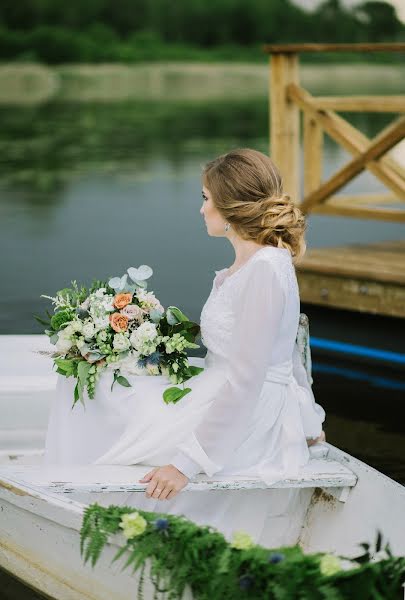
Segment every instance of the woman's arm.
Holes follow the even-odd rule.
[[[210,476],[222,469],[240,442],[250,417],[259,398],[265,378],[271,352],[285,306],[285,294],[278,276],[270,261],[257,260],[247,267],[243,279],[244,284],[235,300],[235,321],[225,375],[225,382],[207,410],[202,421],[185,441],[177,445],[178,450],[170,463],[190,478],[202,470]]]

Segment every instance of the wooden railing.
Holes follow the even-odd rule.
[[[318,214],[347,216],[405,222],[405,209],[380,206],[405,202],[405,168],[387,153],[405,137],[405,116],[398,117],[371,140],[335,111],[348,111],[405,113],[405,96],[313,96],[299,84],[299,53],[304,52],[346,51],[365,52],[383,51],[388,52],[405,52],[405,43],[382,43],[377,44],[315,44],[265,45],[263,50],[270,55],[269,99],[270,103],[270,154],[283,175],[285,191],[295,199],[304,213],[314,212]],[[324,131],[354,157],[326,181],[322,181],[323,135]],[[366,168],[391,191],[385,194],[334,195]],[[302,198],[300,188],[300,111],[303,111],[304,193]]]

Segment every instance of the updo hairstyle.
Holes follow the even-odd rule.
[[[214,204],[225,220],[242,239],[253,240],[261,245],[268,245],[290,249],[294,264],[299,261],[305,253],[306,245],[304,237],[306,229],[306,218],[299,208],[283,190],[282,177],[272,160],[265,154],[251,148],[237,148],[208,162],[203,169],[202,177],[203,183],[210,191]]]

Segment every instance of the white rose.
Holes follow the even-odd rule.
[[[56,348],[58,352],[65,353],[69,351],[73,344],[72,343],[68,338],[63,337],[59,337],[56,343]]]
[[[113,344],[113,348],[120,352],[122,352],[129,349],[131,345],[130,341],[128,337],[126,337],[124,333],[117,333],[114,335]]]

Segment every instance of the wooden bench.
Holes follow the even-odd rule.
[[[21,465],[0,467],[0,479],[6,479],[55,494],[129,492],[144,492],[147,484],[138,482],[153,466],[138,464],[131,466],[107,465],[69,466]],[[227,490],[285,488],[322,488],[344,503],[350,490],[356,483],[357,477],[352,471],[337,461],[327,458],[327,443],[319,443],[310,448],[311,458],[297,478],[281,480],[269,486],[261,480],[254,477],[227,478],[218,476],[210,477],[200,474],[184,488],[190,491],[213,490]]]

